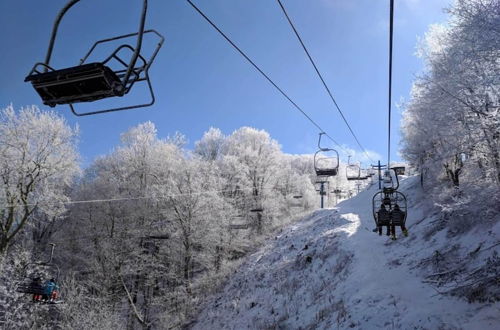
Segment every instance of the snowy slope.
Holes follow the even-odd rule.
[[[456,238],[452,246],[445,230],[429,233],[437,214],[427,214],[416,178],[410,178],[403,181],[400,190],[406,193],[409,200],[409,237],[403,237],[397,229],[398,241],[391,241],[386,237],[373,233],[374,223],[371,213],[371,197],[377,190],[373,187],[331,209],[317,211],[285,230],[277,237],[248,259],[216,296],[210,298],[194,324],[193,329],[339,329],[353,328],[360,329],[500,329],[500,303],[468,303],[465,299],[439,294],[427,276],[433,271],[428,264],[437,251],[446,251],[451,246],[456,254],[476,249],[480,240],[484,246],[493,246],[487,253],[497,249],[500,235],[499,220],[486,234],[479,229]],[[449,268],[455,265],[444,265]]]

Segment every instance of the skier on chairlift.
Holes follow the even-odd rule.
[[[52,302],[56,300],[57,298],[59,286],[56,283],[55,279],[53,278],[45,282],[44,287],[43,300],[45,301]]]
[[[40,277],[35,277],[34,279],[33,277],[31,284],[30,282],[30,287],[35,291],[41,292],[43,290],[42,281]],[[36,302],[41,301],[42,297],[42,295],[38,293],[34,293],[33,296],[33,302]]]
[[[403,212],[400,208],[398,204],[395,204],[393,209],[391,213],[392,223],[391,227],[392,235],[392,239],[396,239],[395,226],[398,225],[400,226],[404,236],[407,237],[408,235],[408,231],[406,227],[404,222],[405,216],[405,212]]]
[[[390,233],[390,228],[389,223],[390,225],[390,212],[386,209],[385,204],[386,203],[382,203],[379,210],[377,215],[378,219],[378,224],[377,228],[380,236],[381,234],[382,236],[382,228],[383,226],[387,226],[387,234],[389,237]]]

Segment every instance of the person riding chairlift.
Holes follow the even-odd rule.
[[[30,282],[30,286],[34,291],[38,291],[39,292],[43,290],[42,282],[40,277],[35,277],[34,279],[33,277],[31,284]],[[42,295],[38,293],[34,293],[33,296],[33,301],[36,302],[41,301],[42,297]]]
[[[382,236],[382,228],[384,225],[387,226],[387,234],[389,237],[390,233],[390,225],[389,227],[390,219],[390,213],[386,208],[384,203],[382,203],[378,212],[377,213],[378,223],[380,224],[381,222],[385,223],[382,225],[378,225],[377,228],[380,236],[381,234]]]
[[[398,204],[395,204],[393,209],[391,213],[392,220],[398,222],[396,223],[400,223],[400,226],[404,236],[407,237],[408,235],[408,231],[404,223],[405,212],[403,212],[400,208]],[[395,226],[396,225],[391,225],[391,230],[392,236],[390,237],[394,240],[396,239]]]
[[[45,282],[43,290],[43,295],[42,300],[51,302],[56,300],[58,295],[58,291],[59,287],[56,283],[54,278],[51,279]]]

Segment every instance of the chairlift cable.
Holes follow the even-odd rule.
[[[233,189],[227,189],[223,190],[217,190],[197,191],[190,193],[184,193],[174,194],[159,196],[147,196],[129,197],[117,198],[103,199],[85,200],[81,200],[62,202],[56,202],[40,203],[42,202],[16,205],[12,204],[7,204],[0,206],[0,209],[5,209],[14,207],[19,206],[37,206],[41,204],[46,205],[54,205],[61,204],[66,205],[89,204],[93,203],[114,202],[135,200],[156,199],[163,199],[193,195],[201,195],[214,193],[218,193],[231,192],[236,191]],[[238,188],[238,191],[244,191],[253,190],[253,187],[246,188]],[[271,190],[276,188],[274,187],[270,187],[266,188],[262,188],[262,190]]]
[[[390,161],[391,139],[391,110],[392,88],[392,68],[393,46],[393,28],[394,6],[394,0],[390,0],[390,16],[389,39],[389,79],[388,102],[388,159],[387,163],[390,168]]]
[[[299,41],[306,54],[314,68],[318,76],[321,81],[334,105],[340,114],[344,122],[360,148],[370,161],[374,162],[367,152],[365,148],[361,144],[358,138],[351,127],[339,106],[320,72],[315,63],[303,41],[289,16],[280,0],[277,1],[290,25]]]
[[[326,136],[340,148],[345,152],[348,151],[344,148],[329,135],[325,131],[321,126],[314,121],[302,108],[298,105],[277,85],[260,67],[241,50],[221,29],[208,17],[190,0],[185,0],[216,30],[216,31],[240,53],[259,73],[263,76],[299,111],[317,128],[322,132],[324,132]]]

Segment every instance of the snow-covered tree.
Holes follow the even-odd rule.
[[[224,151],[225,136],[223,134],[219,129],[211,127],[207,132],[205,132],[201,140],[197,141],[195,144],[195,148],[194,152],[200,156],[205,160],[212,161],[220,158]]]
[[[78,132],[77,128],[72,128],[60,117],[52,112],[43,112],[34,106],[24,108],[16,112],[12,105],[0,111],[0,201],[2,205],[0,211],[0,253],[3,253],[32,218],[35,212],[47,215],[48,219],[52,219],[65,211],[64,202],[68,200],[67,188],[72,182],[79,170],[78,163],[78,154],[76,150],[76,139]]]
[[[460,188],[463,178],[466,183],[481,182],[485,185],[500,185],[500,67],[499,63],[500,53],[500,7],[497,0],[465,0],[456,2],[449,11],[452,16],[448,25],[433,25],[421,43],[419,53],[426,61],[426,71],[418,78],[413,87],[411,100],[406,106],[402,128],[404,139],[403,154],[410,162],[428,176],[428,182],[437,182],[442,179],[448,181],[453,187]]]
[[[122,143],[108,155],[98,158],[87,169],[75,188],[72,196],[75,200],[92,201],[76,203],[71,207],[70,220],[61,227],[57,235],[64,238],[62,249],[69,279],[75,274],[86,274],[80,277],[85,284],[81,289],[90,297],[74,297],[72,309],[87,301],[94,301],[96,306],[118,306],[113,310],[129,328],[153,326],[159,322],[182,325],[192,314],[200,298],[215,287],[231,268],[234,261],[243,256],[277,228],[291,221],[291,207],[298,211],[292,196],[301,194],[300,211],[307,211],[315,205],[316,194],[312,180],[314,171],[311,156],[288,156],[282,153],[278,144],[264,131],[246,127],[237,130],[225,137],[220,130],[211,127],[196,144],[194,151],[184,150],[185,138],[179,134],[172,138],[160,139],[153,123],[147,122],[136,126],[122,134]],[[248,229],[234,229],[238,222]],[[102,322],[115,322],[116,318],[110,317]],[[100,318],[104,316],[97,311],[89,309]],[[250,212],[257,208],[262,208],[263,212]]]

